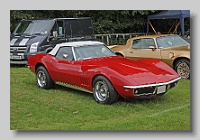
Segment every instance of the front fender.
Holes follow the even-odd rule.
[[[174,60],[178,58],[185,58],[190,60],[190,54],[188,53],[189,54],[183,53],[180,54],[176,56],[175,56]]]
[[[106,67],[101,67],[103,68],[99,68],[95,69],[95,75],[93,75],[90,81],[91,81],[90,83],[90,87],[89,87],[92,91],[93,80],[99,75],[101,75],[107,78],[111,83],[115,89],[120,95],[121,96],[126,98],[127,97],[131,97],[133,96],[132,91],[129,92],[125,91],[124,86],[127,85],[131,85],[129,81],[125,77],[121,75],[117,72],[113,70]]]

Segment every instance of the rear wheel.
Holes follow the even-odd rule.
[[[179,77],[180,75],[182,79],[190,79],[190,64],[189,60],[185,59],[180,59],[180,61],[179,59],[175,65],[175,69],[176,71],[179,75]]]
[[[117,101],[118,101],[119,97],[119,95],[112,85],[108,79],[103,76],[99,76],[95,78],[93,82],[93,95],[95,99],[98,103],[105,104],[111,104]]]
[[[44,89],[48,89],[53,88],[54,84],[54,83],[51,78],[48,72],[45,67],[41,66],[39,66],[36,71],[36,80],[37,86]]]

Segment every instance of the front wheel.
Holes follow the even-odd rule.
[[[51,78],[48,72],[45,67],[41,66],[39,66],[36,71],[36,80],[37,86],[44,89],[48,89],[53,88],[54,84],[54,83]]]
[[[190,79],[190,64],[189,60],[185,59],[180,59],[180,61],[179,59],[175,65],[175,70],[179,75],[179,77],[180,75],[182,79]]]
[[[119,95],[109,80],[103,76],[99,76],[95,78],[93,82],[93,95],[96,101],[97,102],[103,104],[111,104],[117,101],[118,101],[119,97]]]

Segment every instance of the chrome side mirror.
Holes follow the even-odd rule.
[[[149,50],[150,48],[153,52],[156,48],[153,46],[149,46]]]

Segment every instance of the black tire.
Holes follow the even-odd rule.
[[[54,83],[45,67],[41,66],[39,66],[36,71],[36,82],[38,87],[45,89],[49,89],[54,87]]]
[[[181,59],[177,61],[175,65],[175,70],[179,75],[179,77],[180,75],[182,79],[190,79],[190,61],[186,59]]]
[[[103,76],[99,76],[95,78],[93,82],[93,95],[96,101],[97,102],[101,104],[113,104],[113,103],[118,101],[119,97],[119,95],[109,80]]]

